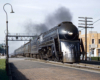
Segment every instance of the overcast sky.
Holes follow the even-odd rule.
[[[6,15],[4,11],[3,10],[3,6],[5,3],[9,3],[12,4],[13,8],[13,9],[15,13],[13,14],[9,13],[11,12],[11,9],[9,5],[7,5],[5,6],[5,10],[6,10],[8,14],[8,18],[9,24],[8,22],[9,29],[9,33],[26,33],[24,27],[29,22],[33,23],[32,22],[37,24],[44,23],[46,18],[49,14],[53,14],[57,9],[61,7],[65,7],[65,8],[69,9],[70,12],[72,16],[72,20],[73,24],[77,26],[78,28],[78,22],[79,24],[78,19],[79,21],[78,17],[92,17],[93,19],[93,21],[95,21],[99,19],[100,19],[100,0],[0,0],[0,43],[4,43],[5,36],[6,24]],[[9,53],[13,53],[14,49],[15,49],[22,45],[23,44],[25,43],[23,42],[9,42],[9,44],[10,48]],[[99,33],[100,33],[99,24],[100,26],[100,21],[97,22],[93,25],[94,29],[93,28],[92,31],[97,31]],[[88,31],[91,31],[92,30],[91,29],[88,29]],[[84,33],[84,30],[82,30],[82,33]],[[57,25],[59,24],[54,24]],[[29,32],[32,33],[34,32]]]

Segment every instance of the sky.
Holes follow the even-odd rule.
[[[34,22],[34,26],[38,24],[46,23],[46,19],[48,19],[48,15],[49,16],[53,15],[53,17],[57,16],[52,14],[58,13],[55,11],[59,10],[60,7],[64,7],[64,8],[68,9],[72,17],[72,20],[71,20],[76,27],[80,26],[77,24],[81,22],[77,21],[80,19],[77,17],[90,17],[94,18],[91,20],[94,22],[99,19],[100,19],[100,0],[0,0],[0,43],[4,43],[5,41],[6,25],[6,15],[3,9],[4,4],[9,3],[11,4],[15,13],[13,14],[9,13],[11,12],[11,8],[10,5],[7,5],[4,7],[7,12],[8,16],[8,27],[9,33],[27,33],[26,28],[27,25],[30,26],[30,30],[31,28],[31,26]],[[13,53],[15,49],[16,49],[25,43],[27,42],[23,41],[25,42],[22,41],[18,42],[19,41],[9,41],[9,54]],[[92,29],[88,29],[88,32],[92,30],[93,31],[98,31],[96,32],[100,33],[99,27],[100,23],[100,21],[96,22],[93,26],[94,28]],[[82,33],[83,34],[84,34],[85,30],[83,28]],[[30,33],[34,33],[34,30],[32,31],[30,31]],[[55,23],[54,26],[59,24]],[[77,29],[81,30],[81,28],[79,28]],[[38,35],[38,31],[36,31],[37,33]],[[52,27],[47,28],[49,29]],[[31,25],[29,25],[27,24],[31,24]],[[44,26],[43,30],[45,28]],[[53,28],[53,25],[52,26]],[[40,26],[39,27],[40,29]],[[33,29],[35,28],[32,28]]]

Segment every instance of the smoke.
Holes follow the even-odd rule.
[[[38,35],[48,30],[47,26],[44,24],[35,24],[31,21],[29,21],[24,25],[26,26],[24,26],[27,33],[34,33],[34,35]]]
[[[55,26],[61,23],[61,22],[68,21],[72,21],[72,16],[69,9],[64,7],[61,7],[57,9],[57,11],[56,9],[54,13],[48,15],[46,19],[46,24],[48,24],[50,26]]]
[[[26,23],[24,27],[27,33],[35,33],[33,34],[38,35],[42,33],[55,26],[56,26],[62,22],[67,21],[71,21],[72,20],[72,16],[69,9],[64,7],[61,7],[59,8],[52,13],[48,15],[47,16],[45,19],[44,23],[40,24],[35,24],[34,22],[30,21]]]

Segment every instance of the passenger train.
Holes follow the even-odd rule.
[[[31,40],[27,43],[15,50],[14,53],[16,55],[28,56],[30,57],[42,59],[55,61],[66,62],[70,63],[79,62],[80,60],[81,51],[80,46],[79,32],[76,26],[72,24],[74,23],[70,22],[62,22],[62,23],[46,32],[42,33],[38,36],[32,40]]]

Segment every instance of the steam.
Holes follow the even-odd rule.
[[[44,23],[40,24],[35,24],[34,22],[30,21],[26,23],[24,27],[27,33],[35,33],[33,34],[38,35],[42,33],[55,26],[56,26],[62,22],[67,21],[72,21],[72,16],[69,9],[64,7],[61,7],[56,10],[51,14],[47,15],[47,17],[45,19]]]

